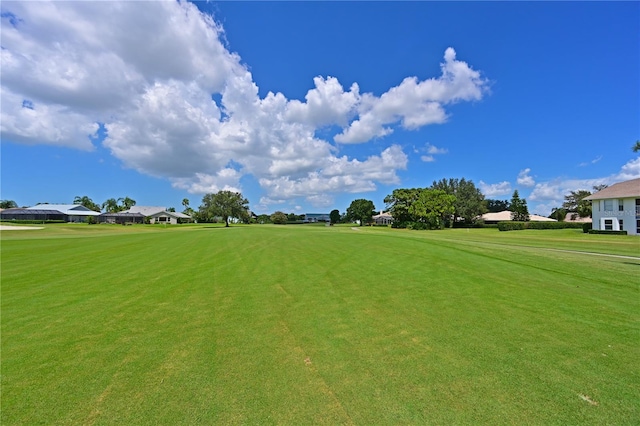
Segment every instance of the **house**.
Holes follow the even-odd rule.
[[[574,212],[571,212],[567,213],[563,221],[565,222],[576,223],[592,223],[592,218],[590,217],[582,217],[578,215],[579,214]]]
[[[373,216],[372,219],[376,225],[388,225],[392,224],[394,220],[392,215],[387,212],[381,211],[380,214],[376,215]]]
[[[63,220],[76,223],[82,222],[86,222],[89,217],[97,218],[100,214],[100,213],[78,204],[38,204],[38,205],[26,208],[26,210],[51,211],[56,211],[61,213],[65,216]]]
[[[306,214],[305,215],[305,222],[309,222],[313,223],[318,222],[330,222],[330,215],[328,214],[308,213]]]
[[[594,230],[627,231],[627,235],[640,235],[640,178],[617,183],[591,195],[584,198],[584,199],[592,202],[592,225]]]
[[[11,208],[0,211],[0,220],[41,221],[68,221],[68,216],[57,210],[53,210],[43,209]]]
[[[167,211],[166,207],[154,206],[134,206],[120,213],[138,213],[149,219],[150,224],[160,223],[161,224],[176,224],[180,221],[184,220],[188,221],[192,220],[191,216],[186,215],[182,213]]]
[[[140,213],[132,213],[126,212],[120,211],[122,212],[108,212],[101,214],[98,218],[98,223],[124,224],[144,223],[145,216]]]
[[[496,224],[503,221],[512,221],[511,215],[512,211],[504,210],[504,211],[492,213],[486,213],[483,215],[481,217],[485,224]],[[556,220],[542,216],[531,214],[530,213],[529,218],[530,221],[535,221],[556,222]]]

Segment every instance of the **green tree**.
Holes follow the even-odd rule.
[[[551,216],[550,214],[550,218],[555,219],[560,222],[564,221],[567,215],[567,211],[563,208],[553,208]]]
[[[514,221],[529,221],[529,214],[526,200],[520,197],[518,192],[516,189],[513,194],[510,202],[511,212],[511,219]]]
[[[414,220],[414,219],[409,212],[410,207],[418,198],[422,189],[412,188],[414,189],[401,189],[394,189],[391,195],[386,196],[384,200],[387,210],[393,217],[395,221],[402,222],[409,222]]]
[[[2,209],[17,208],[18,206],[16,202],[12,200],[0,200],[0,208]]]
[[[576,191],[572,191],[564,197],[565,200],[562,206],[567,212],[576,213],[582,217],[590,217],[592,213],[592,209],[590,201],[583,199],[591,194],[591,192],[586,190],[578,190]]]
[[[121,198],[122,206],[122,210],[128,210],[135,205],[136,205],[136,201],[127,196],[122,199]]]
[[[265,214],[260,214],[262,215],[258,215],[257,219],[257,223],[263,224],[267,223],[271,223],[271,219],[269,215]]]
[[[633,152],[640,152],[640,140],[637,140],[632,148]]]
[[[372,201],[363,199],[358,199],[353,201],[347,209],[347,216],[348,220],[355,221],[359,221],[361,227],[365,223],[370,223],[372,220],[372,216],[374,215],[375,207]]]
[[[189,199],[185,198],[182,201],[182,205],[184,206],[185,210],[189,208],[189,203],[190,205]]]
[[[204,196],[202,202],[200,209],[204,216],[210,219],[216,217],[221,217],[225,222],[225,227],[229,227],[229,217],[243,219],[249,215],[248,205],[249,201],[243,197],[241,193],[223,190],[215,194],[209,193]]]
[[[490,199],[486,199],[485,202],[486,208],[488,212],[501,212],[506,210],[510,210],[510,206],[509,201],[505,200]]]
[[[339,210],[335,209],[330,212],[330,223],[333,224],[338,223],[340,220],[341,215],[340,214]]]
[[[89,209],[99,212],[101,211],[101,207],[97,204],[93,202],[93,200],[89,197],[85,195],[86,196],[76,196],[74,199],[73,204],[81,205]]]
[[[279,211],[275,211],[270,217],[271,222],[275,224],[286,224],[288,221],[288,217],[286,213]]]
[[[453,217],[453,222],[458,222],[458,219],[461,219],[467,224],[475,223],[476,219],[487,211],[484,202],[484,196],[481,192],[475,185],[472,180],[448,178],[433,182],[432,189],[441,190],[450,195],[455,197]]]
[[[110,198],[103,202],[101,206],[104,211],[110,213],[114,213],[120,211],[121,211],[121,207],[118,203],[118,201],[114,198]]]
[[[446,191],[438,189],[426,189],[421,191],[417,200],[410,205],[409,209],[409,213],[420,222],[426,223],[430,229],[444,229],[447,218],[454,214],[456,197],[447,193]]]

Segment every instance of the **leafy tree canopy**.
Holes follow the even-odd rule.
[[[275,211],[270,217],[271,222],[275,224],[286,224],[288,221],[288,215],[281,211]]]
[[[447,193],[446,191],[437,189],[426,189],[421,191],[417,200],[409,207],[409,213],[420,221],[428,224],[431,229],[442,229],[445,227],[446,219],[454,213],[455,209],[454,205],[456,197]]]
[[[392,194],[385,197],[384,201],[390,214],[393,216],[394,220],[401,222],[408,222],[413,220],[413,218],[409,211],[410,206],[419,198],[420,192],[423,190],[418,188],[408,189],[401,188],[393,190]]]
[[[17,208],[18,206],[16,202],[12,200],[0,200],[0,208],[5,209],[13,208]]]
[[[510,205],[509,201],[505,200],[490,199],[486,199],[485,201],[487,210],[489,212],[501,212],[506,210],[510,210]]]
[[[361,227],[365,223],[370,223],[375,210],[375,207],[372,201],[364,199],[355,199],[350,205],[347,209],[347,216],[348,220],[359,221]]]
[[[579,190],[577,191],[570,191],[570,193],[564,197],[565,200],[562,206],[567,212],[576,213],[582,217],[588,217],[592,215],[592,210],[591,203],[583,199],[591,194],[591,192],[586,190]]]
[[[433,182],[432,189],[441,190],[450,195],[455,197],[454,205],[453,220],[457,222],[459,218],[468,224],[475,222],[477,218],[487,211],[484,201],[484,196],[481,192],[475,185],[472,180],[452,178]]]
[[[330,223],[333,224],[338,223],[340,220],[341,216],[339,210],[335,209],[330,212]]]
[[[217,217],[221,217],[225,222],[225,226],[229,227],[229,217],[244,219],[249,216],[248,203],[250,202],[240,193],[226,190],[222,190],[214,194],[210,193],[204,196],[200,207],[200,211],[203,217],[210,219]]]

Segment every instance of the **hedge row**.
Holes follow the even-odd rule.
[[[532,221],[524,222],[508,221],[498,222],[498,229],[501,231],[522,230],[529,229],[584,229],[584,225],[592,225],[590,224],[579,223],[569,222],[530,222]]]
[[[618,235],[627,235],[627,231],[625,230],[621,231],[605,230],[594,230],[592,229],[587,232],[590,234],[599,234]]]

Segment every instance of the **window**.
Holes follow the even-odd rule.
[[[618,211],[622,212],[623,210],[624,212],[624,200],[620,199],[618,201]]]
[[[621,218],[619,221],[619,230],[621,231],[625,230],[623,228],[623,221]]]
[[[611,199],[607,200],[604,200],[604,211],[613,211],[613,200]]]
[[[605,225],[605,230],[613,230],[613,220],[611,219],[605,219],[604,223]]]

